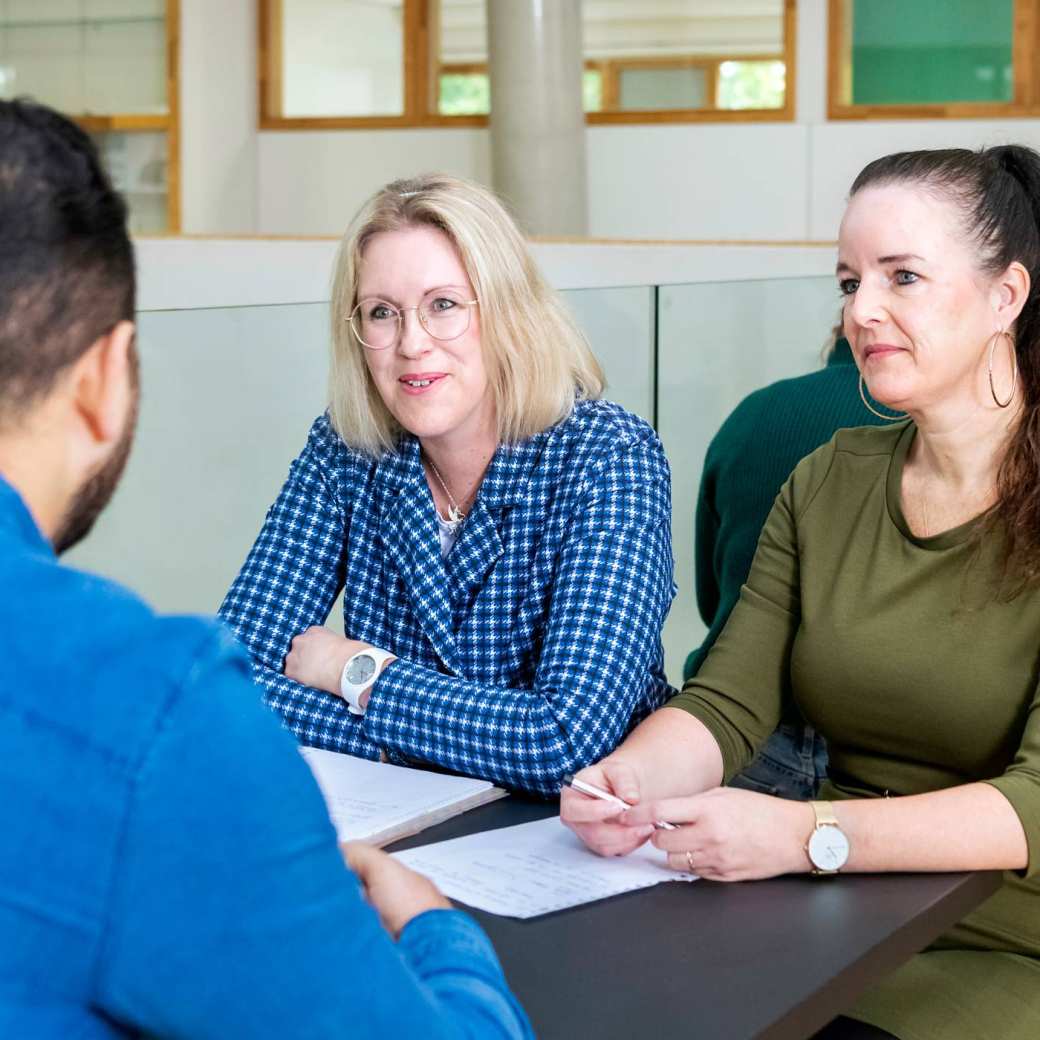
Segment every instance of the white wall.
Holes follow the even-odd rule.
[[[1015,140],[1040,147],[1040,120],[826,122],[826,0],[798,0],[796,116],[795,123],[596,126],[588,129],[590,234],[597,237],[800,240],[834,238],[847,187],[858,169],[871,158],[902,148],[984,145]],[[453,129],[255,133],[255,0],[184,0],[184,95],[199,98],[184,108],[186,231],[337,234],[363,198],[391,178],[437,169],[487,181],[490,174],[488,135],[485,129]],[[247,168],[253,139],[257,141],[252,175]],[[247,227],[245,217],[255,203],[255,217]]]
[[[364,198],[390,180],[434,170],[488,182],[490,178],[490,154],[488,133],[485,129],[451,128],[368,131],[271,131],[258,134],[258,232],[266,234],[339,234]]]

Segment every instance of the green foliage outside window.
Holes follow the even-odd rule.
[[[487,115],[490,110],[490,89],[489,78],[486,73],[445,73],[440,76],[440,84],[438,114],[449,116],[468,115]]]
[[[445,73],[440,76],[440,83],[438,111],[440,115],[452,116],[465,115],[488,115],[490,110],[490,90],[489,77],[485,72],[471,73]],[[602,78],[599,70],[587,69],[583,73],[583,105],[585,111],[599,111],[602,107]]]
[[[602,110],[602,75],[598,69],[586,69],[583,73],[583,107],[585,112],[597,112]]]
[[[785,95],[785,64],[781,61],[725,61],[720,65],[717,89],[717,108],[730,110],[749,109],[774,109],[783,107]]]

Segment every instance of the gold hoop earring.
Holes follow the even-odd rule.
[[[909,417],[909,413],[896,414],[890,415],[883,414],[871,405],[866,395],[864,378],[861,372],[859,379],[859,391],[862,400],[867,409],[876,416],[885,421],[892,422],[901,421]]]
[[[988,372],[991,394],[996,405],[1001,408],[1007,408],[1013,401],[1017,387],[1018,368],[1014,337],[1005,330],[998,330],[990,339],[988,358]],[[993,359],[997,341],[1002,338],[1006,338],[1010,346],[1010,352],[1013,374],[1013,378],[1011,390],[1006,400],[1002,401],[998,398],[995,388],[993,376]]]

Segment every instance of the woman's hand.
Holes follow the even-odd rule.
[[[361,842],[351,842],[341,847],[348,866],[358,875],[370,904],[376,909],[385,928],[395,939],[412,918],[430,909],[452,909],[451,904],[430,880],[405,866],[384,852]]]
[[[290,651],[285,660],[284,673],[287,677],[301,683],[339,696],[341,674],[348,659],[360,651],[371,648],[370,644],[346,638],[320,626],[312,626],[292,640]]]
[[[569,787],[564,787],[561,793],[560,817],[563,823],[572,829],[591,850],[602,856],[619,856],[628,854],[641,845],[655,831],[651,821],[639,826],[632,826],[625,820],[632,810],[619,812],[617,807],[606,801],[585,795]],[[609,757],[575,775],[580,779],[604,789],[634,806],[640,801],[640,780],[635,769],[623,761]]]
[[[792,801],[738,789],[719,787],[694,796],[667,799],[638,806],[624,814],[626,824],[637,834],[653,820],[665,820],[678,825],[676,830],[656,830],[652,844],[668,853],[668,865],[674,869],[693,872],[707,879],[721,881],[741,881],[809,871],[810,864],[805,847],[816,821],[809,803]]]

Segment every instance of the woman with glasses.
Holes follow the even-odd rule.
[[[389,184],[363,205],[342,240],[333,287],[330,407],[317,421],[220,612],[249,649],[268,701],[304,744],[392,762],[430,764],[543,795],[557,794],[562,776],[601,758],[668,695],[659,633],[673,594],[669,472],[659,440],[646,422],[599,398],[604,384],[601,369],[561,303],[539,275],[517,228],[495,196],[475,184],[433,175]],[[322,627],[339,593],[343,593],[343,636]]]

